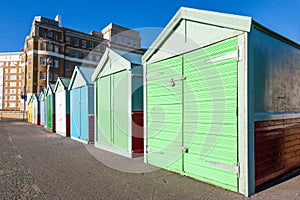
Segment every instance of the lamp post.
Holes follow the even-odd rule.
[[[46,61],[47,67],[47,88],[49,86],[50,80],[49,81],[50,73],[50,68],[52,65],[52,58],[51,57],[47,57]]]

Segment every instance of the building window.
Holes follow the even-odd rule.
[[[52,81],[52,74],[53,73],[49,72],[49,81]]]
[[[93,49],[93,42],[89,42],[89,49]]]
[[[22,79],[21,75],[19,75],[18,78],[20,81]]]
[[[32,43],[28,43],[28,51],[31,51],[32,49]],[[45,37],[46,37],[46,33],[44,32],[45,33]]]
[[[16,75],[12,75],[14,76],[10,76],[10,80],[17,80],[17,79]]]
[[[131,45],[131,40],[129,39],[127,39],[127,44],[130,45]]]
[[[88,56],[88,60],[92,61],[93,59],[93,54],[91,52]]]
[[[133,46],[136,47],[137,47],[137,41],[135,39],[133,42]]]
[[[51,38],[52,36],[52,32],[50,31],[47,32],[47,37]]]
[[[78,38],[74,38],[74,46],[79,46],[79,39]]]
[[[70,44],[70,37],[66,36],[65,41],[66,44]]]
[[[32,58],[28,58],[28,65],[32,65]]]
[[[12,94],[16,94],[16,89],[10,89],[10,93]]]
[[[86,41],[84,40],[82,40],[81,46],[82,48],[86,48]]]
[[[29,71],[28,76],[28,80],[32,79],[31,78],[31,73]]]
[[[40,57],[40,64],[41,66],[45,66],[46,65],[45,58],[44,57]]]
[[[81,59],[85,59],[86,57],[86,55],[83,51],[81,54]]]
[[[0,62],[0,67],[4,66],[4,62]]]
[[[40,43],[40,50],[46,50],[46,44],[44,43]]]
[[[53,45],[49,43],[47,46],[47,51],[53,51]]]
[[[11,108],[16,107],[16,103],[9,103],[9,107]]]
[[[100,44],[97,44],[95,48],[96,51],[99,52],[100,52]]]
[[[10,69],[10,73],[17,73],[17,69]]]
[[[70,63],[66,62],[65,65],[65,69],[66,71],[70,71]]]
[[[27,93],[31,93],[31,89],[29,85],[27,88]]]
[[[55,53],[59,53],[59,46],[55,45],[54,47],[54,51]]]
[[[42,85],[40,85],[40,92],[44,91],[45,87]]]
[[[54,74],[54,81],[57,81],[58,77],[58,75],[56,74]]]
[[[57,41],[57,35],[55,34],[53,34],[53,40],[56,41]]]
[[[96,55],[96,61],[99,62],[100,60],[100,56],[98,55]]]
[[[125,38],[122,37],[121,40],[122,44],[125,44]]]
[[[16,85],[16,82],[10,82],[10,86],[12,87],[16,87],[17,83]]]
[[[17,62],[12,62],[11,61],[10,66],[15,66],[19,63]]]
[[[74,51],[74,58],[78,58],[78,52],[76,51]]]
[[[16,100],[16,96],[9,96],[9,100]]]
[[[54,68],[59,68],[59,60],[55,59],[54,62]]]
[[[21,89],[18,89],[18,94],[21,94]]]
[[[42,31],[41,37],[46,38],[46,32],[44,31]]]
[[[70,50],[66,50],[65,55],[66,56],[70,56]]]
[[[40,80],[45,80],[46,78],[46,72],[40,72]]]

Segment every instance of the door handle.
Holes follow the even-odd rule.
[[[178,145],[176,148],[186,153],[188,153],[188,148],[183,146]]]
[[[178,78],[173,79],[173,77],[170,81],[170,86],[173,87],[175,86],[175,82],[177,82],[181,81],[186,80],[186,76]]]

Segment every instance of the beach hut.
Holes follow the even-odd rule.
[[[31,116],[32,118],[31,123],[34,125],[40,125],[40,108],[39,95],[35,93],[33,94],[32,95],[30,99],[31,107]]]
[[[140,156],[143,155],[143,99],[142,75],[143,71],[141,64],[141,54],[110,49],[108,48],[101,59],[91,79],[95,82],[95,147],[103,149],[128,157]]]
[[[28,98],[27,107],[27,121],[30,123],[32,123],[32,101],[31,100],[32,96],[30,96],[29,100]]]
[[[70,132],[71,139],[77,140],[84,143],[94,143],[94,85],[92,81],[91,82],[91,77],[95,69],[90,67],[76,66],[73,72],[69,86],[68,90],[70,91],[70,110],[71,130],[71,134]]]
[[[181,8],[171,20],[143,56],[144,73],[144,103],[145,162],[166,169],[204,181],[248,196],[254,194],[256,188],[267,181],[280,175],[292,169],[300,166],[300,111],[299,85],[300,69],[300,45],[266,28],[249,17],[185,8]]]
[[[68,89],[69,84],[70,82],[70,78],[67,78],[59,77],[56,83],[54,88],[55,98],[55,110],[56,116],[55,120],[56,128],[56,133],[66,137],[70,136],[70,95]]]
[[[50,131],[51,132],[55,132],[55,113],[55,93],[53,91],[55,85],[53,84],[49,84],[47,87],[45,95],[46,97],[46,130]]]
[[[44,91],[43,90],[40,94],[39,98],[40,100],[40,125],[46,127],[46,95]]]

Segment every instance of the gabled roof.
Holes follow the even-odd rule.
[[[95,81],[100,74],[101,73],[108,62],[112,63],[112,64],[118,61],[124,62],[123,69],[131,69],[132,65],[133,64],[137,65],[141,65],[142,61],[141,63],[142,54],[140,54],[132,52],[128,52],[114,49],[108,48],[107,48],[104,54],[98,64],[92,76],[92,81]]]
[[[185,20],[202,23],[203,24],[235,30],[237,31],[250,32],[253,27],[275,38],[295,47],[300,49],[300,44],[293,41],[265,27],[248,16],[235,15],[231,14],[202,10],[196,9],[191,8],[181,7],[163,30],[149,48],[145,53],[142,59],[143,63],[149,60],[160,48],[167,41],[169,37],[176,29],[180,24],[182,20]]]
[[[141,59],[143,55],[141,54],[136,53],[132,52],[128,52],[116,49],[110,49],[112,50],[127,60],[133,64],[140,65],[142,64]]]
[[[55,84],[49,84],[47,87],[45,94],[46,96],[50,93],[52,94],[55,92],[53,90],[55,86]]]
[[[82,80],[81,86],[86,85],[86,86],[93,85],[93,83],[91,79],[93,72],[94,74],[95,68],[88,67],[82,66],[75,66],[75,68],[72,75],[68,89],[71,90],[73,88],[75,88],[74,83],[80,79]]]
[[[28,102],[28,104],[32,102],[34,100],[40,101],[39,100],[39,94],[33,93],[30,98]]]
[[[242,31],[246,32],[250,32],[251,28],[252,19],[251,17],[235,15],[215,12],[196,9],[191,8],[181,7],[175,15],[156,39],[146,52],[143,57],[143,63],[154,54],[167,39],[169,36],[176,28],[182,20],[188,20],[221,27]]]
[[[70,78],[60,77],[59,77],[56,82],[53,92],[55,93],[57,90],[59,85],[62,85],[63,86],[64,90],[68,89],[68,87],[70,83]]]

